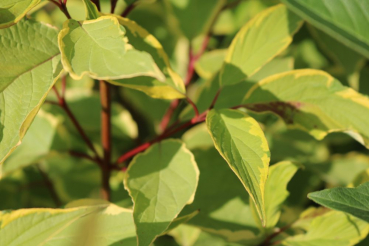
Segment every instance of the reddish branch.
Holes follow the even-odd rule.
[[[94,157],[91,157],[91,159],[100,164],[101,162],[100,158],[93,144],[84,131],[82,127],[70,109],[67,103],[66,103],[64,95],[62,97],[59,93],[55,86],[54,85],[53,89],[57,97],[58,101],[57,105],[61,107],[66,113],[77,130],[86,144],[89,148],[94,154]],[[65,87],[66,80],[64,78],[62,81],[62,88],[66,88]]]
[[[122,14],[120,15],[123,17],[127,17],[132,10],[137,6],[137,2],[134,2],[132,3],[126,7],[126,8]]]
[[[116,164],[119,164],[124,162],[135,156],[137,154],[144,151],[145,150],[155,143],[159,142],[164,139],[169,137],[189,127],[204,121],[206,119],[207,111],[195,117],[194,117],[189,121],[171,130],[168,130],[164,132],[163,133],[152,140],[145,143],[127,152],[118,158]],[[121,169],[125,171],[125,168]]]
[[[62,204],[62,203],[58,196],[56,191],[55,190],[54,186],[47,174],[39,165],[36,165],[37,168],[39,172],[43,178],[46,186],[47,187],[54,202],[56,206],[56,207],[60,207]]]
[[[63,12],[68,19],[71,19],[71,17],[68,11],[66,6],[67,2],[67,0],[59,0],[58,2],[55,0],[49,0],[52,2]]]
[[[186,77],[184,83],[185,81],[185,86],[188,87],[194,75],[195,65],[195,64],[201,56],[205,51],[210,39],[210,34],[209,33],[204,39],[201,47],[199,51],[196,55],[194,54],[192,49],[190,45],[189,54],[189,62]],[[164,132],[167,127],[173,115],[173,114],[178,107],[179,103],[179,99],[172,101],[160,124],[161,128]],[[194,108],[195,114],[197,109],[194,103],[192,103],[188,100],[189,98],[187,97],[187,100],[191,105]]]
[[[102,177],[102,190],[104,199],[110,200],[110,184],[109,186],[111,159],[111,101],[110,88],[109,84],[105,81],[100,80],[100,99],[102,108],[101,115],[101,138],[104,155],[103,161],[103,165],[101,165]]]

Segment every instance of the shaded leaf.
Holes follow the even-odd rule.
[[[310,193],[308,195],[309,198],[319,204],[329,208],[345,212],[355,216],[368,222],[369,224],[369,182],[367,182],[355,188],[345,188],[341,187]]]
[[[367,31],[367,28],[369,24],[369,2],[357,0],[323,0],[319,1],[311,0],[282,0],[290,9],[318,28],[322,30],[346,45],[369,58],[369,35]]]
[[[150,245],[158,235],[162,234],[168,227],[186,204],[192,202],[197,185],[199,172],[193,156],[191,152],[185,148],[184,144],[179,141],[173,140],[167,140],[152,146],[142,154],[138,154],[132,161],[129,166],[124,182],[127,189],[134,202],[133,213],[137,231],[137,237],[138,245]]]
[[[206,33],[210,27],[211,23],[215,19],[217,14],[225,3],[225,0],[202,1],[194,0],[167,0],[168,7],[173,13],[175,17],[180,30],[190,40],[203,33]]]
[[[269,173],[265,188],[265,203],[266,223],[265,230],[271,230],[276,225],[279,220],[281,212],[281,207],[286,198],[288,197],[289,193],[287,189],[287,184],[291,179],[298,169],[298,165],[295,164],[289,161],[285,161],[272,165],[269,169]]]

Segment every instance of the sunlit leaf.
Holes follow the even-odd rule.
[[[140,26],[135,22],[128,19],[116,16],[120,24],[125,28],[127,37],[130,43],[134,48],[136,50],[149,53],[162,73],[164,77],[160,80],[150,77],[145,77],[117,80],[109,80],[110,83],[142,91],[152,97],[157,98],[169,99],[184,98],[186,90],[183,81],[177,73],[173,71],[168,58],[163,48],[156,38]]]
[[[369,120],[367,116],[369,112],[369,98],[358,93],[352,89],[342,86],[338,81],[328,74],[322,71],[307,69],[303,70],[296,70],[272,76],[265,79],[256,84],[249,90],[244,99],[244,103],[248,109],[258,112],[272,112],[278,115],[291,127],[307,131],[317,139],[323,139],[328,133],[338,131],[350,131],[356,139],[368,146],[369,132],[367,127]]]
[[[320,245],[331,246],[347,246],[354,245],[362,239],[366,237],[369,229],[368,223],[354,217],[345,214],[341,212],[331,211],[313,219],[306,234],[293,236],[286,239],[287,240],[282,241],[283,245],[294,246],[316,246]]]
[[[150,54],[132,48],[127,42],[125,35],[125,30],[119,23],[116,17],[105,16],[97,19],[80,22],[73,20],[69,20],[65,22],[62,30],[60,31],[58,40],[62,56],[62,62],[65,70],[70,73],[71,77],[75,79],[81,79],[85,74],[95,79],[113,79],[130,78],[138,76],[148,76],[163,80],[163,75],[155,63]]]
[[[210,134],[218,151],[227,162],[232,170],[240,180],[254,202],[263,226],[266,222],[265,209],[265,198],[264,194],[270,158],[270,154],[267,141],[266,140],[264,134],[259,125],[253,118],[240,111],[227,109],[220,110],[212,110],[208,113],[206,121]]]
[[[57,30],[53,27],[32,21],[25,20],[9,28],[0,30],[0,40],[1,44],[0,49],[0,123],[0,163],[3,163],[6,157],[20,144],[22,139],[37,113],[47,94],[50,90],[61,72],[60,59],[60,53],[57,44]]]
[[[251,20],[241,29],[233,40],[228,50],[220,75],[220,84],[223,86],[237,83],[251,76],[258,71],[261,67],[280,53],[292,42],[292,38],[294,34],[301,27],[302,21],[298,16],[291,12],[283,5],[277,5],[277,6],[269,8],[259,14]]]
[[[30,10],[38,4],[42,0],[2,0],[0,3],[0,29],[8,27],[16,23],[22,19],[27,13]]]
[[[98,203],[94,202],[77,207],[69,207],[65,209],[50,209],[44,208],[15,210],[11,212],[4,211],[0,213],[1,230],[0,231],[0,245],[46,245],[50,246],[77,245],[90,245],[94,246],[105,245],[112,245],[116,243],[132,246],[136,245],[135,234],[135,229],[132,217],[132,211],[107,203]]]

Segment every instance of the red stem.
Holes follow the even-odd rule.
[[[93,153],[94,153],[95,157],[94,159],[100,162],[100,159],[98,154],[93,144],[86,134],[76,118],[70,109],[67,103],[66,102],[64,97],[61,97],[55,86],[54,85],[53,89],[58,99],[58,105],[62,108],[63,108],[66,113],[79,133],[80,134],[82,138]]]
[[[104,199],[109,201],[111,197],[110,192],[110,186],[109,182],[111,169],[110,170],[111,162],[111,104],[110,85],[106,82],[101,80],[100,83],[100,99],[102,108],[101,115],[101,135],[102,145],[104,153],[104,158],[103,165],[101,165],[102,177],[102,191]]]
[[[127,17],[132,10],[137,6],[136,2],[131,3],[129,6],[128,5],[122,14],[120,15],[123,17]]]
[[[127,152],[118,158],[117,162],[115,163],[119,164],[122,163],[126,161],[137,154],[145,150],[151,146],[153,144],[171,136],[177,133],[186,128],[194,125],[205,120],[206,114],[208,112],[204,112],[204,113],[198,116],[196,116],[189,121],[174,129],[170,131],[166,131],[152,140],[141,145]]]
[[[167,127],[173,114],[179,103],[179,100],[173,100],[170,105],[168,109],[162,119],[161,124],[160,122],[160,127],[164,132]]]
[[[188,97],[186,99],[188,103],[192,106],[195,112],[195,117],[197,118],[199,116],[199,112],[197,107],[195,103]]]

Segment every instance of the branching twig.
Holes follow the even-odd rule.
[[[36,165],[37,168],[39,172],[43,178],[45,183],[56,206],[56,207],[60,207],[62,204],[62,203],[59,198],[53,184],[49,178],[46,172],[38,165]]]
[[[56,95],[58,100],[58,104],[57,105],[61,107],[66,113],[77,130],[87,145],[94,154],[96,156],[92,159],[96,160],[97,164],[98,163],[102,162],[93,144],[74,115],[70,109],[68,105],[65,100],[65,98],[61,96],[55,86],[54,85],[53,89]],[[49,101],[49,102],[54,104],[54,102]]]

